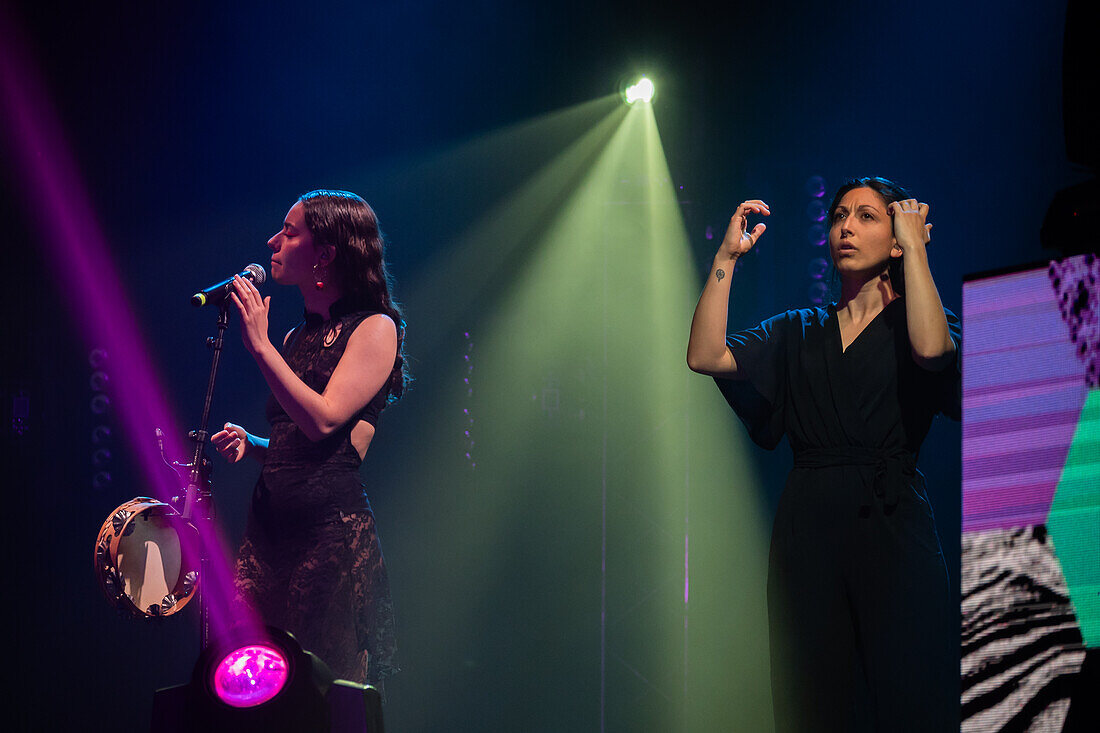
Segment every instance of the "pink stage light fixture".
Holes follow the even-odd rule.
[[[264,704],[275,697],[285,688],[289,678],[289,664],[285,655],[277,647],[265,645],[248,645],[237,649],[227,654],[215,668],[213,673],[212,686],[217,697],[227,705],[238,708],[252,707]]]

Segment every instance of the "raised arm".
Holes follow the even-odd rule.
[[[930,238],[931,225],[926,223],[930,206],[912,198],[890,204],[889,213],[893,218],[894,234],[903,252],[906,317],[912,355],[919,365],[930,371],[942,371],[954,358],[955,346],[950,336],[941,300],[929,267],[926,245]]]
[[[349,337],[345,350],[324,391],[318,394],[297,376],[268,338],[268,315],[271,297],[262,298],[253,284],[237,277],[232,297],[241,317],[243,342],[256,361],[276,400],[309,439],[317,441],[331,434],[364,408],[385,383],[392,371],[397,351],[397,335],[395,323],[385,314],[375,314],[364,319]]]
[[[728,310],[733,271],[739,257],[751,250],[767,226],[760,222],[749,232],[746,220],[751,213],[770,216],[769,206],[760,200],[750,200],[742,203],[732,217],[724,238],[714,260],[693,316],[687,350],[687,362],[690,369],[699,373],[728,378],[744,378],[743,374],[739,375],[736,362],[726,343]]]

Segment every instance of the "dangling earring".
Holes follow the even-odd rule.
[[[315,264],[313,267],[313,273],[315,284],[316,290],[320,291],[324,289],[323,275],[318,273],[318,265]]]

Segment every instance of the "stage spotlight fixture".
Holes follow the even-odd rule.
[[[813,305],[824,305],[829,299],[829,288],[823,281],[814,281],[810,286],[808,292],[808,298]]]
[[[291,634],[271,626],[260,628],[238,627],[207,647],[196,662],[190,683],[157,691],[154,700],[152,729],[164,733],[198,730],[255,731],[293,731],[325,733],[382,733],[381,695],[375,688],[342,680],[337,680],[324,662],[301,646]]]
[[[97,415],[102,415],[106,413],[110,406],[110,399],[104,393],[96,393],[91,400],[89,404],[90,410]]]
[[[106,390],[109,382],[109,376],[105,371],[99,370],[95,370],[91,376],[89,382],[91,389],[96,392],[102,392]]]
[[[826,204],[817,198],[813,198],[807,206],[806,212],[809,219],[815,222],[825,222],[827,218]]]
[[[93,429],[91,436],[92,443],[95,445],[104,445],[111,439],[111,430],[109,426],[100,424]]]
[[[808,272],[812,280],[823,280],[829,272],[829,261],[822,257],[815,257],[810,260],[808,266]]]
[[[828,231],[824,225],[820,223],[815,223],[808,228],[807,233],[807,237],[810,244],[817,247],[824,246],[828,240]]]
[[[106,468],[109,464],[112,456],[110,450],[103,448],[97,448],[92,454],[92,463],[95,468],[100,469]]]
[[[655,92],[655,87],[652,81],[643,75],[635,84],[627,87],[624,93],[624,97],[627,104],[633,105],[637,102],[649,103],[653,99]]]
[[[102,368],[108,360],[108,352],[102,347],[93,348],[89,353],[89,364],[92,368],[97,370]]]
[[[214,670],[212,680],[212,689],[219,699],[231,706],[239,708],[260,705],[275,697],[286,685],[289,675],[288,661],[279,648],[273,645],[252,644],[233,650],[223,657]]]

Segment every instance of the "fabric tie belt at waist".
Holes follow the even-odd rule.
[[[874,468],[874,473],[871,484],[873,495],[866,506],[870,506],[876,497],[881,500],[886,507],[893,508],[899,503],[899,487],[907,486],[912,478],[919,475],[914,456],[904,448],[882,449],[846,446],[833,448],[810,448],[797,451],[794,457],[794,468],[819,468],[843,466],[864,466]]]

